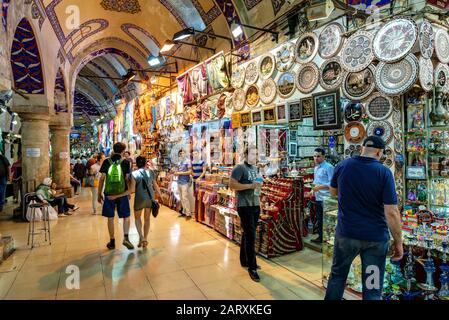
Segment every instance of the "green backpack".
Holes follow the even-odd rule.
[[[109,157],[110,168],[109,166],[108,172],[106,177],[105,190],[106,195],[116,195],[125,192],[126,187],[124,174],[122,169],[121,164],[123,160],[113,162]]]

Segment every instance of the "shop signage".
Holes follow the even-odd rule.
[[[425,171],[425,167],[421,166],[410,166],[408,167],[407,168],[407,178],[410,179],[425,179],[426,177]]]
[[[322,94],[322,93],[313,95],[313,120],[314,130],[322,130],[339,129],[341,128],[340,103],[340,99],[338,90],[333,92],[329,92]]]
[[[40,157],[40,148],[27,148],[26,151],[26,156],[32,158],[36,158]]]
[[[60,152],[59,154],[59,158],[62,159],[68,159],[69,157],[69,153],[67,152]]]
[[[440,8],[445,9],[449,9],[449,0],[427,0],[427,3],[430,5]]]

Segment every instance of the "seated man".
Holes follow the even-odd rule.
[[[55,189],[56,185],[53,183],[51,178],[45,178],[42,184],[38,186],[36,192],[39,199],[43,201],[46,201],[52,206],[58,205],[58,214],[71,215],[73,214],[69,212],[69,209],[74,211],[79,208],[74,205],[68,203],[66,196],[62,194],[58,194]]]

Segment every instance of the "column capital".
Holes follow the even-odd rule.
[[[21,122],[30,121],[50,121],[50,115],[48,112],[48,107],[46,106],[12,106],[11,110],[19,115]]]

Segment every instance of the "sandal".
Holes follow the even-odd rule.
[[[148,241],[147,240],[143,240],[142,243],[142,248],[147,248],[148,244]]]

